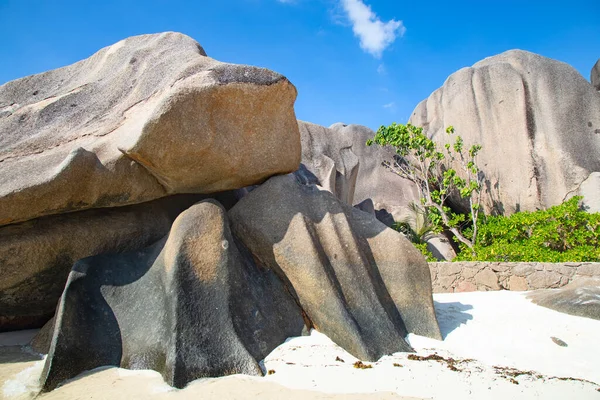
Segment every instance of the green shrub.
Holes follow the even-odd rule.
[[[574,197],[558,206],[533,212],[519,212],[508,217],[500,216],[487,217],[485,223],[479,223],[478,241],[474,248],[475,254],[465,246],[461,244],[461,251],[455,261],[496,261],[555,262],[600,261],[600,213],[588,213],[579,209],[578,204],[582,197]]]
[[[433,256],[433,255],[427,248],[427,243],[413,243],[414,246],[421,252],[428,262],[438,262],[439,260]]]

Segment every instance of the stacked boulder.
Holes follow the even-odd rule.
[[[130,251],[149,245],[167,233],[174,218],[200,198],[188,196],[152,201],[181,193],[191,194],[221,192],[260,182],[272,175],[294,171],[300,161],[300,142],[293,106],[297,90],[284,76],[264,69],[222,63],[208,57],[196,41],[178,32],[133,37],[101,50],[87,59],[63,68],[9,82],[0,87],[0,283],[0,330],[32,327],[51,316],[70,269],[77,259],[97,254]]]
[[[48,349],[41,385],[46,391],[86,370],[105,365],[158,370],[169,384],[180,387],[197,378],[238,373],[262,374],[258,362],[287,338],[317,328],[361,359],[372,360],[396,351],[411,351],[405,337],[409,332],[441,338],[433,306],[429,268],[420,253],[402,236],[369,214],[352,207],[354,194],[361,193],[356,160],[344,144],[322,152],[333,161],[312,170],[331,193],[314,185],[318,179],[305,167],[301,169],[301,137],[293,109],[296,89],[285,77],[265,69],[221,63],[209,58],[195,41],[176,32],[128,38],[70,66],[0,85],[0,330],[39,326],[55,313],[34,343]],[[303,159],[317,160],[319,153]]]

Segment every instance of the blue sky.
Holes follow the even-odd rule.
[[[569,63],[588,80],[591,68],[600,56],[600,0],[540,1],[535,0],[473,1],[294,0],[215,0],[209,1],[147,0],[138,2],[123,0],[83,1],[59,1],[0,0],[0,84],[19,77],[67,65],[89,56],[99,49],[132,35],[165,31],[180,31],[196,39],[210,56],[221,61],[264,66],[286,75],[298,89],[296,112],[298,118],[327,126],[335,122],[358,123],[376,129],[383,124],[406,121],[417,104],[442,84],[451,73],[486,57],[516,48],[531,51]]]

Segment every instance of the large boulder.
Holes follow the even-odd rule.
[[[153,369],[159,371],[170,385],[181,388],[194,379],[240,373],[262,375],[258,362],[288,337],[300,335],[305,327],[301,311],[280,280],[272,271],[257,267],[251,256],[231,234],[225,209],[214,200],[206,200],[195,205],[178,216],[168,236],[145,250],[116,255],[102,255],[83,259],[74,265],[58,307],[49,351],[41,378],[42,391],[52,390],[61,382],[87,370],[106,365],[115,365],[132,369]]]
[[[355,188],[360,165],[360,161],[353,151],[353,143],[352,138],[338,134],[322,126],[298,120],[302,146],[302,156],[301,161],[303,166],[296,174],[302,176],[308,184],[315,183],[334,194],[339,200],[351,205],[353,204]]]
[[[297,170],[300,160],[300,141],[293,106],[297,94],[294,86],[282,75],[262,68],[222,63],[208,57],[197,42],[182,34],[171,32],[131,37],[99,51],[89,58],[69,66],[9,82],[0,87],[0,226],[43,216],[92,208],[108,207],[139,203],[177,193],[213,193],[258,183],[273,175]]]
[[[593,277],[589,278],[580,278],[559,289],[550,289],[533,291],[526,296],[536,304],[548,308],[567,314],[600,320],[600,277]]]
[[[594,66],[591,71],[590,81],[591,83],[596,89],[600,91],[600,59],[599,59]]]
[[[385,226],[371,215],[341,202],[329,192],[312,185],[305,186],[299,183],[293,174],[272,178],[239,201],[229,212],[233,231],[262,264],[278,273],[291,290],[313,326],[357,357],[366,360],[376,360],[383,355],[411,349],[404,339],[408,332],[441,339],[432,300],[431,279],[428,265],[418,250],[401,234]]]
[[[142,249],[161,239],[168,233],[177,215],[201,199],[201,195],[174,195],[143,204],[103,209],[95,209],[44,217],[16,224],[0,227],[0,331],[40,327],[53,315],[73,264],[80,259],[98,254],[127,252]],[[224,193],[216,196],[230,208],[236,200],[232,193]]]
[[[302,161],[303,167],[298,173],[306,182],[316,183],[334,194],[343,202],[363,208],[368,202],[368,208],[372,205],[378,218],[389,225],[413,215],[409,207],[412,202],[419,202],[418,191],[413,183],[398,176],[383,165],[384,161],[391,161],[395,155],[392,150],[375,146],[367,147],[365,142],[376,134],[371,129],[358,125],[347,125],[338,123],[326,128],[315,124],[299,121],[302,144]]]
[[[445,132],[446,126],[453,125],[467,146],[477,143],[483,146],[477,161],[484,175],[483,207],[486,213],[510,214],[519,211],[530,211],[547,208],[561,203],[576,192],[579,185],[595,171],[600,171],[600,93],[572,67],[567,64],[524,51],[513,50],[483,60],[468,68],[464,68],[451,75],[442,86],[416,107],[410,119],[410,123],[423,127],[426,134],[440,144],[447,143],[449,139]]]

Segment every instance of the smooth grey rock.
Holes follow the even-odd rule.
[[[365,126],[337,123],[328,128],[299,120],[299,125],[302,142],[302,168],[295,173],[305,184],[317,184],[336,195],[341,201],[351,205],[362,204],[366,201],[371,201],[378,219],[390,226],[395,222],[412,215],[409,205],[413,202],[419,202],[417,189],[410,181],[403,179],[383,166],[383,161],[392,160],[395,153],[389,149],[376,146],[367,147],[365,142],[376,134]]]
[[[403,339],[408,332],[440,339],[440,334],[435,314],[431,292],[431,279],[428,265],[418,250],[401,234],[387,227],[372,216],[341,202],[328,191],[298,183],[294,174],[273,177],[239,201],[229,212],[233,231],[265,266],[277,272],[287,284],[315,328],[360,359],[374,361],[386,354],[412,349]]]
[[[434,236],[427,240],[427,250],[429,250],[435,258],[441,261],[451,261],[456,257],[456,253],[454,249],[447,238],[443,236]]]
[[[302,165],[314,176],[315,180],[307,179],[302,183],[315,183],[334,194],[339,199],[347,204],[354,204],[354,194],[360,165],[360,161],[353,151],[353,142],[343,135],[337,135],[327,128],[314,124],[302,121],[298,121],[302,145]]]
[[[191,207],[177,218],[168,236],[145,250],[117,255],[102,255],[83,259],[74,265],[57,309],[53,334],[41,379],[43,391],[52,390],[61,382],[87,370],[106,365],[114,365],[132,369],[153,369],[160,372],[169,385],[181,388],[191,381],[203,377],[214,377],[239,373],[262,375],[258,362],[288,337],[300,335],[305,327],[302,313],[279,278],[270,270],[258,267],[249,252],[231,235],[225,209],[214,200],[206,200]]]
[[[379,219],[385,221],[386,213],[392,218],[387,221],[396,222],[413,215],[410,206],[413,202],[420,204],[417,187],[411,182],[402,178],[382,165],[383,161],[391,161],[395,154],[393,150],[374,145],[366,147],[366,141],[375,136],[375,132],[364,126],[352,124],[346,125],[338,123],[331,126],[331,130],[350,139],[353,144],[352,150],[359,160],[359,168],[354,196],[354,204],[360,203],[367,199],[372,200]]]
[[[476,63],[473,67],[462,69],[450,76],[442,86],[416,107],[410,119],[412,124],[424,127],[424,132],[440,145],[449,141],[445,128],[452,124],[467,146],[477,143],[483,146],[478,159],[478,163],[485,176],[483,202],[485,214],[497,213],[507,215],[519,211],[533,211],[546,208],[562,203],[592,172],[600,170],[600,94],[572,67],[564,63],[521,50],[511,50]]]
[[[592,278],[580,278],[559,289],[538,290],[530,293],[527,297],[532,300],[535,304],[561,312],[572,315],[590,318],[600,320],[600,277]]]
[[[119,206],[144,202],[176,193],[210,193],[239,188],[258,183],[275,174],[293,172],[300,163],[300,138],[293,108],[296,95],[296,88],[282,75],[261,68],[222,63],[208,57],[196,41],[180,33],[168,32],[128,38],[103,49],[86,59],[69,66],[12,81],[0,86],[0,162],[0,226],[43,216],[93,208]]]
[[[591,71],[590,81],[593,87],[594,85],[595,89],[600,91],[600,59],[599,59],[594,66]]]
[[[175,195],[145,203],[121,207],[87,210],[65,214],[43,217],[20,223],[0,227],[0,331],[6,331],[40,327],[53,315],[73,264],[80,259],[100,254],[125,252],[143,249],[160,239],[169,232],[172,223],[181,212],[206,196],[198,195]],[[230,208],[236,202],[231,193],[224,193],[216,196]]]
[[[581,183],[578,190],[578,195],[583,196],[582,205],[585,210],[590,213],[600,213],[600,172],[592,172],[586,180]]]

